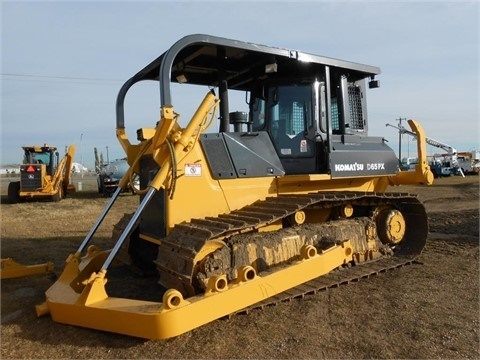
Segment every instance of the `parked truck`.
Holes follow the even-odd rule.
[[[129,165],[127,161],[127,158],[119,159],[109,162],[103,162],[103,156],[98,156],[98,152],[97,148],[94,148],[95,158],[95,168],[97,175],[97,181],[98,193],[108,197],[112,196],[118,186],[121,179],[129,169]],[[138,177],[134,177],[128,187],[125,191],[131,191],[133,194],[139,186],[139,181]]]

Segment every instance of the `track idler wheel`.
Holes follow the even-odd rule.
[[[384,209],[378,214],[376,218],[377,228],[377,232],[379,237],[383,244],[387,244],[394,245],[399,243],[403,240],[406,230],[406,222],[404,217],[400,211],[396,209]]]

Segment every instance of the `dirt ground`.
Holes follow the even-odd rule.
[[[129,358],[394,358],[478,359],[479,353],[479,176],[440,178],[431,187],[405,186],[390,189],[394,191],[417,193],[426,206],[430,223],[430,231],[426,247],[417,263],[352,284],[326,290],[304,298],[244,314],[218,320],[173,339],[150,341],[55,323],[49,316],[37,318],[33,307],[44,301],[44,292],[52,283],[52,276],[39,275],[18,279],[8,279],[1,282],[1,359],[26,358],[37,359],[70,358],[114,359]],[[1,258],[11,257],[22,263],[29,264],[53,261],[57,275],[61,272],[66,256],[76,250],[107,202],[95,190],[95,177],[75,178],[74,183],[82,182],[82,191],[58,203],[36,202],[9,204],[6,198],[8,179],[1,179]],[[129,194],[123,194],[100,228],[95,241],[100,243],[110,237],[113,225],[123,214],[135,208],[138,198]],[[134,282],[143,283],[143,279],[133,277]]]

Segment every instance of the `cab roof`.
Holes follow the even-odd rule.
[[[160,89],[161,105],[172,105],[171,99],[170,86],[172,82],[185,82],[192,84],[216,87],[225,79],[228,83],[228,88],[236,90],[249,90],[265,76],[265,67],[269,64],[276,64],[275,76],[297,79],[314,76],[319,73],[323,73],[326,66],[347,71],[349,78],[355,80],[371,77],[381,73],[378,67],[306,53],[301,51],[268,46],[208,35],[196,34],[186,36],[178,41],[169,49],[137,73],[125,83],[119,93],[117,100],[117,126],[123,127],[123,104],[126,93],[133,84],[145,80],[156,80],[160,82]]]
[[[22,146],[22,149],[25,151],[38,153],[47,152],[52,152],[57,150],[57,148],[51,146],[46,145],[42,146]]]

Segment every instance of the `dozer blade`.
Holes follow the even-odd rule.
[[[50,262],[42,264],[30,265],[23,265],[15,261],[11,258],[1,259],[1,264],[0,279],[6,279],[23,277],[38,274],[47,274],[52,272],[54,268],[54,264]]]
[[[251,266],[244,266],[238,270],[238,280],[228,283],[225,274],[210,278],[205,293],[184,299],[179,291],[172,289],[166,291],[161,302],[144,301],[109,297],[105,291],[106,271],[100,270],[100,266],[107,256],[109,252],[90,251],[81,259],[74,255],[70,256],[64,271],[58,280],[46,293],[47,302],[37,307],[37,315],[51,314],[53,320],[57,322],[150,339],[163,339],[176,336],[217,319],[239,311],[247,307],[308,281],[328,273],[352,260],[352,244],[348,241],[335,245],[319,254],[313,246],[306,246],[302,248],[297,261],[284,267],[279,267],[272,272],[266,271],[260,277]]]

